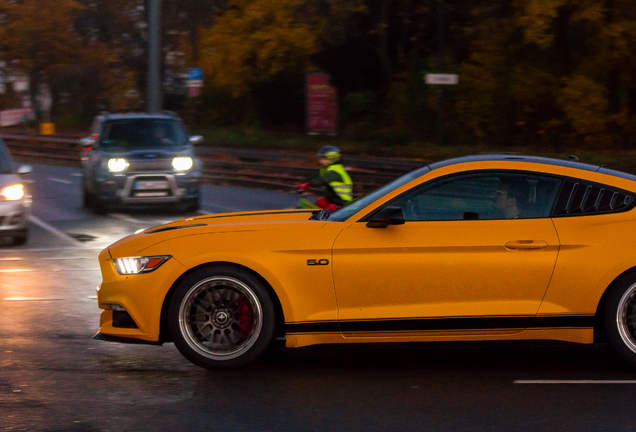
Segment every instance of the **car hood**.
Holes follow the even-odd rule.
[[[316,229],[324,225],[326,221],[310,220],[312,210],[276,210],[270,211],[244,212],[208,215],[189,218],[176,221],[168,224],[146,229],[142,232],[126,237],[108,247],[112,257],[119,257],[137,254],[151,246],[178,237],[217,233],[256,231],[290,231],[300,229],[299,225],[306,225]]]
[[[192,152],[190,146],[181,146],[177,147],[166,147],[144,148],[120,148],[116,147],[112,148],[101,148],[102,154],[106,157],[122,157],[131,160],[151,160],[172,158],[176,156],[192,156]]]
[[[19,176],[15,174],[12,174],[0,173],[0,189],[15,184],[20,183],[24,184],[24,179],[23,179]]]

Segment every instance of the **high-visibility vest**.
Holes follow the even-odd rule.
[[[331,171],[336,171],[340,176],[343,182],[334,181],[329,183],[329,185],[344,202],[351,202],[353,199],[353,183],[350,177],[344,168],[342,164],[331,164],[326,168],[321,171],[321,176],[324,172]]]

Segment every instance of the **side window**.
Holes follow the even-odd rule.
[[[402,208],[407,221],[489,220],[500,219],[545,218],[549,217],[561,180],[557,178],[521,172],[502,172],[498,171],[455,176],[437,181],[405,194],[390,204]]]

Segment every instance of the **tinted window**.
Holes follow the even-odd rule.
[[[100,145],[105,148],[114,147],[120,148],[141,147],[162,147],[183,146],[187,144],[187,137],[181,123],[175,121],[158,119],[123,119],[107,121],[104,125],[100,137]]]
[[[2,139],[0,137],[0,174],[7,174],[12,172],[12,166],[13,164],[7,148],[6,147]]]
[[[343,221],[347,219],[355,213],[386,195],[396,189],[404,185],[430,171],[429,167],[423,167],[406,174],[375,191],[357,200],[346,206],[339,209],[329,216],[329,221]]]
[[[557,178],[541,176],[528,173],[490,172],[484,173],[454,176],[436,181],[432,184],[421,187],[400,197],[389,205],[401,207],[407,221],[485,220],[522,218],[536,218],[549,217],[551,209],[561,181]]]

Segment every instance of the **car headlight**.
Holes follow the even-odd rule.
[[[16,201],[22,199],[24,196],[24,186],[21,184],[13,184],[15,185],[8,186],[4,188],[0,191],[0,199],[4,201]]]
[[[150,257],[127,257],[114,259],[115,268],[120,275],[129,275],[152,272],[158,268],[170,258],[170,256],[154,256]]]
[[[175,170],[180,171],[186,171],[193,167],[193,161],[191,157],[175,157],[172,162],[172,165]]]
[[[129,163],[125,160],[127,159],[119,158],[113,158],[109,159],[107,164],[108,168],[111,172],[121,172],[125,170],[129,165]]]

